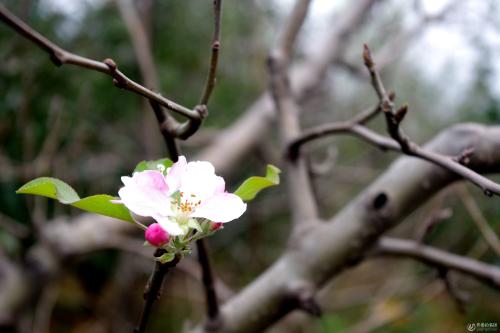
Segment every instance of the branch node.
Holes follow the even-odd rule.
[[[113,72],[116,71],[117,67],[117,63],[116,65],[115,61],[110,58],[107,58],[103,60],[103,63],[107,65],[109,69]]]
[[[493,192],[492,191],[488,189],[484,189],[483,193],[487,196],[490,197],[494,196],[493,195]]]
[[[194,109],[198,114],[201,120],[205,119],[208,115],[208,109],[206,105],[196,105]]]
[[[63,59],[64,57],[63,53],[60,52],[56,50],[50,54],[50,59],[54,64],[55,66],[59,67],[63,65],[64,63]]]
[[[395,91],[391,90],[388,92],[388,96],[389,100],[393,102],[395,100],[396,96],[396,95]]]
[[[395,119],[398,124],[402,122],[402,121],[406,115],[408,111],[408,105],[404,104],[406,105],[401,106],[396,112],[394,116]]]
[[[453,159],[454,160],[459,163],[466,166],[467,165],[470,163],[470,158],[474,152],[475,148],[473,147],[469,147],[465,149],[460,153],[460,154]]]

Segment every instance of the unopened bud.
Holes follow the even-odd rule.
[[[223,228],[223,223],[221,222],[212,222],[211,227],[211,231],[216,231],[222,228]]]
[[[145,239],[152,245],[158,247],[160,247],[169,242],[169,235],[158,223],[154,223],[149,226],[145,232]]]

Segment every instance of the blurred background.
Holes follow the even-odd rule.
[[[78,219],[91,217],[47,199],[15,195],[15,190],[32,178],[53,175],[69,183],[83,196],[99,193],[115,194],[120,187],[120,176],[131,173],[137,161],[167,156],[152,113],[140,97],[112,86],[110,77],[70,66],[55,67],[42,51],[0,23],[0,262],[0,272],[5,276],[7,262],[24,267],[36,267],[30,255],[44,236],[41,230],[61,221],[70,226]],[[415,141],[423,144],[443,129],[460,122],[498,123],[500,116],[500,5],[496,0],[417,1],[389,0],[375,2],[359,25],[352,32],[338,59],[331,65],[321,86],[303,98],[303,127],[348,118],[377,102],[361,62],[362,42],[367,42],[374,52],[387,87],[397,90],[397,103],[408,103],[411,109],[403,127]],[[406,259],[371,259],[333,279],[319,295],[325,314],[315,319],[295,313],[272,332],[464,332],[467,323],[500,319],[499,292],[460,274],[449,276],[461,297],[453,297],[435,270]],[[132,233],[119,245],[71,256],[22,310],[17,308],[15,320],[18,332],[130,332],[142,308],[142,292],[153,263],[144,254],[140,233]],[[182,144],[183,153],[191,160],[209,147],[269,86],[265,61],[294,0],[254,1],[227,1],[223,4],[222,41],[218,82],[209,106],[210,114],[200,132]],[[142,0],[133,2],[149,36],[158,79],[158,90],[177,102],[192,107],[197,103],[205,78],[213,23],[211,1]],[[69,51],[95,59],[113,58],[125,74],[138,81],[142,81],[137,56],[117,1],[99,0],[3,0],[5,6],[44,35]],[[210,239],[211,253],[223,299],[249,283],[282,253],[289,234],[289,215],[284,184],[265,192],[249,205],[247,214]],[[464,184],[456,184],[444,190],[390,233],[407,238],[420,234],[422,222],[438,216],[440,221],[425,238],[427,244],[499,265],[499,253],[486,243],[478,226],[487,223],[493,231],[500,231],[500,208],[496,198],[487,199],[477,189]],[[330,217],[383,172],[398,155],[380,151],[350,137],[332,137],[308,145],[316,194],[324,219]],[[194,258],[169,275],[149,328],[151,332],[180,332],[201,321],[204,311],[204,298]],[[314,2],[298,43],[295,62],[305,60],[336,27],[355,2],[318,0]],[[267,163],[280,165],[281,153],[274,124],[236,167],[222,171],[231,190],[249,175],[262,174]],[[384,131],[383,118],[374,122],[373,128]]]

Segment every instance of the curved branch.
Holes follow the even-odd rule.
[[[65,64],[69,64],[92,70],[106,74],[113,78],[113,83],[118,87],[135,93],[148,99],[153,100],[170,110],[191,119],[199,120],[203,119],[203,114],[195,110],[191,110],[164,97],[160,94],[153,91],[143,86],[129,78],[119,70],[113,60],[107,59],[101,62],[74,54],[63,49],[46,38],[34,30],[0,4],[0,19],[17,32],[34,43],[49,54],[56,67]]]

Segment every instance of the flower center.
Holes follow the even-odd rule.
[[[177,209],[183,214],[187,215],[191,213],[201,204],[201,200],[197,200],[197,199],[195,194],[190,194],[190,196],[186,197],[184,193],[180,191],[179,199],[174,200],[176,205],[177,205]]]

